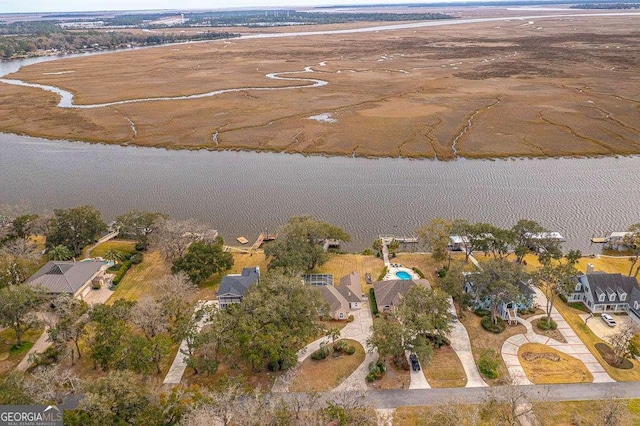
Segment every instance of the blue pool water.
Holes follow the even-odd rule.
[[[399,271],[394,274],[400,279],[403,280],[408,280],[412,279],[411,275],[408,273],[404,271]]]

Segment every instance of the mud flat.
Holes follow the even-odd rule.
[[[456,156],[473,158],[588,156],[608,156],[640,153],[640,34],[637,15],[534,17],[530,11],[525,19],[398,29],[384,31],[291,37],[221,40],[50,61],[27,66],[3,78],[56,87],[72,93],[74,106],[107,105],[91,108],[60,108],[58,95],[38,88],[0,84],[0,131],[51,138],[188,149],[275,151],[293,153],[375,157],[405,157],[451,159]],[[268,78],[284,74],[288,79]],[[331,120],[308,119],[329,116]],[[215,96],[194,96],[214,92]],[[515,11],[501,12],[503,17]]]

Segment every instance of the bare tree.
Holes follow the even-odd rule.
[[[520,386],[509,384],[503,386],[493,387],[488,391],[486,399],[481,410],[482,416],[485,420],[489,419],[494,425],[502,425],[515,426],[521,424],[521,420],[528,419],[530,424],[535,424],[535,417],[534,413],[537,404],[533,402],[534,391],[537,394],[547,390],[539,387],[535,390],[529,387]],[[536,395],[536,400],[541,400],[540,396]]]
[[[37,261],[40,255],[37,250],[36,244],[29,239],[21,238],[16,238],[6,243],[2,248],[2,252],[6,254],[15,258],[21,258],[31,262]]]
[[[184,416],[181,424],[185,426],[199,426],[218,425],[227,426],[232,424],[232,419],[237,413],[239,405],[239,401],[242,395],[242,390],[238,384],[234,383],[217,392],[213,392],[206,390],[203,393],[203,400]]]
[[[62,368],[59,364],[51,366],[39,367],[24,381],[24,386],[29,393],[38,403],[45,404],[53,403],[58,404],[64,401],[70,395],[76,393],[80,390],[80,380],[71,369]]]
[[[161,303],[154,300],[149,297],[143,297],[133,308],[131,314],[131,321],[141,329],[146,338],[152,338],[166,331],[168,327],[166,314]]]
[[[181,273],[174,275],[166,275],[157,282],[157,300],[162,307],[163,312],[168,322],[168,329],[173,338],[179,341],[193,312],[193,307],[197,294],[197,287],[191,283],[185,273]]]
[[[480,418],[480,405],[476,404],[462,404],[452,400],[446,402],[434,405],[432,409],[432,414],[429,419],[427,424],[431,426],[456,426],[460,425],[475,426],[479,424]]]
[[[194,220],[179,221],[161,218],[157,223],[157,229],[151,234],[151,241],[152,245],[158,248],[162,256],[168,261],[172,262],[176,259],[182,257],[187,251],[190,244],[196,241],[208,241],[214,239],[215,235],[210,236],[214,238],[209,238],[209,234],[210,228],[207,226]]]
[[[604,398],[606,399],[593,401],[597,408],[597,411],[594,419],[588,423],[591,426],[630,426],[633,422],[630,418],[630,412],[628,406],[628,401],[616,398]]]
[[[617,356],[623,358],[631,358],[632,354],[632,341],[634,337],[640,330],[636,325],[628,323],[620,326],[616,332],[607,338]]]

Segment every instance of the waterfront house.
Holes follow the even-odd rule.
[[[411,287],[416,285],[420,285],[428,289],[431,288],[429,281],[425,279],[402,280],[398,279],[399,280],[378,281],[373,283],[374,293],[379,311],[384,312],[390,312],[397,308],[401,303],[404,297]]]
[[[581,303],[592,313],[628,313],[631,319],[640,325],[640,291],[637,280],[633,277],[626,276],[619,273],[614,274],[595,271],[590,263],[587,268],[586,274],[582,274],[576,277],[576,285],[574,291],[566,297],[569,303]]]
[[[219,308],[224,309],[231,304],[240,303],[244,295],[251,285],[259,282],[260,274],[260,268],[257,266],[253,268],[243,268],[241,274],[230,274],[223,277],[217,293]]]
[[[517,294],[506,294],[496,296],[497,302],[497,310],[498,316],[510,324],[517,322],[519,310],[529,309],[533,307],[535,302],[535,293],[530,284],[523,281],[518,281],[517,286]],[[482,297],[483,290],[474,283],[472,273],[464,273],[465,280],[464,287],[464,292],[472,297],[470,306],[474,310],[490,310],[491,306],[491,298],[487,296]]]
[[[27,284],[41,286],[45,288],[48,293],[54,296],[63,293],[67,293],[78,299],[84,299],[94,286],[99,288],[105,285],[110,285],[113,278],[113,274],[105,274],[108,267],[106,262],[98,261],[85,261],[81,262],[67,261],[49,261],[25,282]]]
[[[333,286],[333,275],[330,280],[325,276],[329,274],[309,276],[304,280],[308,284],[318,288],[322,297],[329,307],[329,313],[331,318],[339,320],[348,318],[351,311],[360,310],[362,302],[360,279],[360,275],[354,272],[340,279],[340,286]]]

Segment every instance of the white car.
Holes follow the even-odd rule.
[[[609,314],[603,313],[601,316],[602,320],[610,327],[614,327],[616,326],[616,322],[613,317],[612,318]]]

